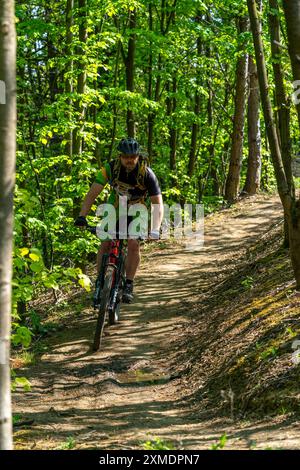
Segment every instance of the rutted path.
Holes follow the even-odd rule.
[[[288,427],[283,430],[279,426],[263,424],[259,427],[247,426],[242,428],[221,418],[211,421],[206,417],[195,417],[188,408],[183,406],[178,390],[179,379],[176,370],[170,370],[168,358],[172,341],[181,334],[181,324],[189,321],[189,305],[197,300],[201,292],[220,282],[232,268],[237,251],[250,246],[282,218],[280,202],[276,197],[259,196],[242,202],[232,209],[207,218],[205,224],[205,245],[203,249],[192,254],[180,245],[154,252],[153,256],[144,258],[136,284],[136,300],[134,304],[122,307],[122,322],[116,327],[110,327],[104,339],[102,352],[91,353],[90,346],[95,320],[91,308],[87,307],[68,328],[50,339],[48,352],[44,354],[38,364],[22,371],[32,384],[32,392],[18,392],[14,394],[14,412],[34,422],[16,433],[17,448],[53,449],[58,447],[71,436],[76,444],[76,449],[120,449],[141,448],[141,442],[158,437],[185,449],[208,449],[225,430],[229,438],[227,448],[249,448],[249,442],[255,440],[261,448],[271,446],[296,447],[296,436],[290,435]]]

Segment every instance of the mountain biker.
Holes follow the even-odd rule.
[[[107,183],[111,186],[112,190],[108,199],[108,204],[113,204],[116,209],[119,203],[119,196],[127,196],[128,206],[139,203],[144,204],[146,198],[149,194],[151,204],[156,205],[156,216],[153,221],[153,226],[150,232],[150,238],[159,239],[159,231],[163,216],[163,202],[160,187],[157,178],[152,169],[148,166],[146,161],[140,154],[140,147],[138,142],[132,138],[121,139],[117,149],[120,153],[116,159],[106,163],[97,174],[95,181],[86,195],[79,215],[75,221],[76,226],[83,228],[88,225],[86,217],[89,212],[92,205]],[[133,238],[128,238],[128,252],[126,262],[126,280],[122,300],[126,303],[131,303],[133,299],[133,283],[140,261],[140,250],[139,241]],[[108,253],[110,245],[110,241],[102,241],[97,257],[97,268],[99,273],[101,266],[101,261],[103,253]],[[127,224],[133,219],[128,217]]]

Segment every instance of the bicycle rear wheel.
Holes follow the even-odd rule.
[[[95,332],[93,346],[93,351],[98,351],[101,345],[101,341],[102,339],[105,321],[110,302],[111,289],[112,287],[114,276],[114,269],[112,266],[108,266],[105,275],[103,288],[101,294],[101,299]]]

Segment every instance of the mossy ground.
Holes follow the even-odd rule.
[[[300,339],[300,297],[294,290],[295,285],[288,250],[283,248],[283,225],[279,224],[248,250],[247,255],[237,258],[233,272],[222,282],[206,294],[199,296],[199,300],[191,309],[192,322],[186,328],[183,338],[177,346],[176,363],[180,363],[185,377],[193,391],[189,396],[189,401],[193,402],[197,409],[218,410],[235,418],[256,417],[300,412],[300,366],[295,359],[293,344],[295,340]]]

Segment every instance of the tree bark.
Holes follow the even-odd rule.
[[[270,148],[279,194],[283,205],[285,217],[288,223],[289,228],[290,250],[290,255],[296,281],[296,289],[300,291],[300,201],[295,199],[293,192],[289,186],[285,172],[278,138],[269,93],[269,88],[262,37],[261,26],[261,20],[259,19],[255,0],[247,0],[248,9],[250,18],[254,43],[260,89],[266,127]]]
[[[209,176],[212,180],[212,190],[214,196],[220,196],[220,188],[215,155],[216,142],[220,123],[218,121],[215,125],[214,114],[214,95],[212,87],[212,76],[207,81],[208,94],[207,111],[208,124],[210,131],[210,136],[211,142],[208,147],[208,154],[210,170],[207,176],[206,181]],[[208,45],[206,54],[209,59],[211,56],[211,47]],[[226,105],[226,90],[224,104]],[[208,16],[210,22],[212,17]]]
[[[170,170],[175,172],[176,170],[176,154],[177,148],[176,150],[177,142],[177,135],[176,120],[175,115],[177,104],[176,94],[177,92],[177,80],[175,74],[172,81],[172,91],[173,95],[172,100],[172,115],[171,120],[172,120],[170,128]]]
[[[287,202],[290,197],[286,176],[284,170],[281,153],[279,142],[274,119],[271,101],[269,93],[269,86],[263,44],[262,39],[261,24],[259,19],[255,0],[247,0],[255,51],[261,98],[265,121],[266,130],[270,148],[270,151],[274,167],[279,192],[283,203]]]
[[[135,61],[136,39],[136,34],[132,30],[136,28],[136,12],[135,10],[130,13],[129,23],[129,27],[131,31],[129,36],[128,45],[128,52],[126,60],[126,81],[127,91],[134,92]],[[135,138],[135,120],[133,110],[129,108],[127,111],[127,133],[128,137]]]
[[[154,114],[151,110],[148,114],[148,140],[147,145],[148,157],[151,164],[152,161],[153,146],[154,126]],[[153,74],[153,59],[152,42],[151,38],[149,48],[149,55],[148,78],[148,90],[147,95],[149,100],[152,100],[152,92],[153,84],[152,86]],[[149,2],[148,10],[149,18],[149,31],[153,32],[153,6],[152,2]]]
[[[148,97],[148,99],[152,100],[152,88],[154,88],[154,101],[157,102],[160,100],[161,92],[161,85],[162,79],[161,74],[163,67],[162,55],[160,52],[158,55],[156,71],[156,77],[155,86],[152,85],[153,65],[153,55],[150,43],[149,68]],[[167,4],[166,0],[161,0],[160,30],[161,36],[166,36],[169,31],[171,24],[175,24],[175,16],[177,0],[174,0],[173,5]],[[152,161],[153,151],[154,128],[156,112],[153,111],[148,114],[148,141],[147,145],[149,160]],[[154,2],[149,2],[149,30],[153,31],[153,10]]]
[[[13,224],[13,198],[15,178],[16,132],[16,44],[14,0],[0,0],[0,81],[5,85],[5,103],[0,104],[0,230],[0,352],[0,450],[11,450],[13,446],[12,436],[10,365],[9,361],[10,355],[11,302],[12,254]]]
[[[66,93],[71,94],[73,93],[73,76],[72,78],[73,66],[72,49],[73,35],[72,28],[74,24],[73,12],[74,8],[74,0],[67,0],[66,13],[66,55],[69,59],[67,66],[67,72],[69,75],[65,80],[65,87]],[[66,137],[67,142],[66,149],[66,153],[72,160],[73,150],[73,132],[71,128]],[[71,96],[68,100],[69,111],[68,114],[69,121],[71,121],[72,109],[72,100]]]
[[[281,58],[282,54],[279,15],[279,8],[277,0],[269,0],[269,26],[271,42],[272,63],[275,85],[275,90],[276,106],[278,118],[279,132],[281,152],[286,176],[289,187],[294,194],[294,187],[291,166],[291,150],[290,127],[290,103],[286,93],[284,81],[284,77]],[[289,246],[289,234],[288,221],[285,219],[284,229],[285,235],[284,244],[285,248]]]
[[[79,18],[79,37],[80,45],[77,51],[79,66],[81,69],[80,73],[78,77],[77,86],[77,92],[79,96],[85,94],[86,82],[87,77],[84,62],[82,58],[85,54],[85,45],[87,41],[87,0],[78,0]],[[84,126],[84,121],[86,110],[86,106],[81,103],[80,99],[78,98],[76,108],[78,116],[79,124],[78,128],[73,133],[74,136],[73,151],[75,155],[80,155],[82,152],[83,144],[83,140],[81,134],[83,130]]]
[[[169,158],[169,167],[172,173],[176,171],[176,152],[177,136],[177,132],[174,113],[175,113],[177,104],[176,96],[177,88],[177,80],[174,75],[172,82],[167,82],[166,88],[167,92],[166,104],[167,106],[167,115],[170,121],[169,126],[169,145],[170,149]]]
[[[191,143],[188,166],[188,176],[191,177],[193,176],[196,159],[197,142],[199,130],[199,124],[198,122],[200,111],[201,100],[199,90],[198,88],[200,85],[201,76],[199,68],[199,63],[197,65],[196,78],[196,83],[197,87],[195,91],[194,107],[195,121],[192,126]],[[202,52],[202,42],[199,36],[197,39],[197,57],[199,62]],[[200,16],[199,13],[196,17],[196,20],[199,24],[200,20]]]
[[[283,6],[286,22],[287,31],[288,39],[288,46],[291,62],[294,80],[295,82],[300,80],[300,0],[283,0],[282,4]],[[300,126],[300,97],[298,92],[296,104],[298,116],[299,128]],[[300,83],[297,83],[296,86],[299,91]]]
[[[230,202],[233,202],[237,197],[239,189],[243,147],[244,132],[245,112],[247,85],[248,55],[245,53],[238,59],[236,71],[236,84],[235,107],[232,141],[229,169],[226,182],[225,191],[225,199]],[[238,19],[238,29],[241,34],[248,30],[248,20],[245,16]],[[240,51],[244,48],[241,44]]]
[[[277,0],[269,0],[270,11],[269,14],[269,25],[271,40],[272,64],[274,76],[275,84],[276,105],[278,116],[279,130],[280,144],[283,162],[288,184],[291,188],[293,181],[291,169],[291,150],[290,127],[290,104],[285,90],[284,77],[281,60],[282,53],[282,49],[280,45],[281,41],[279,16],[279,9]],[[278,12],[276,15],[275,11]]]
[[[260,121],[259,113],[260,107],[260,98],[256,64],[254,62],[252,56],[249,57],[249,85],[248,110],[248,144],[249,148],[246,180],[244,190],[247,194],[254,195],[260,187],[261,167],[261,144]]]
[[[73,132],[73,156],[81,156],[83,149],[83,139],[82,134],[85,125],[86,109],[86,104],[81,103],[81,96],[83,96],[85,92],[87,75],[83,58],[85,54],[85,47],[87,40],[87,0],[78,0],[79,30],[79,38],[80,46],[77,47],[77,56],[78,66],[80,69],[80,73],[77,82],[77,90],[78,98],[76,104],[76,113],[78,122],[78,126]],[[76,195],[73,199],[73,216],[76,217],[80,211],[81,198]]]

